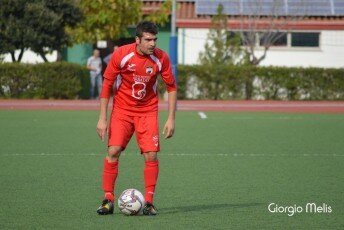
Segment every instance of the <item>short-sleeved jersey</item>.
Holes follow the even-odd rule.
[[[118,112],[133,116],[154,114],[158,111],[157,76],[160,74],[167,87],[168,92],[176,91],[176,84],[169,59],[166,53],[156,47],[152,55],[140,55],[136,49],[136,43],[131,44],[119,47],[113,54],[104,74],[104,80],[101,94],[101,98],[109,98],[114,84],[115,84],[114,97],[114,108]]]
[[[87,62],[87,66],[89,66],[98,70],[90,70],[90,73],[93,74],[99,74],[101,72],[102,66],[102,62],[100,57],[96,57],[92,56],[88,58]]]

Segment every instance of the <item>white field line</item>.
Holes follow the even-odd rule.
[[[344,104],[340,103],[336,104],[335,103],[331,104],[314,104],[316,103],[310,104],[270,104],[266,103],[262,104],[205,104],[190,104],[184,103],[182,104],[178,104],[178,108],[185,109],[206,108],[333,108],[331,107],[336,108],[340,107],[340,108],[344,107]],[[163,107],[166,106],[166,107],[169,105],[161,104],[159,106]]]
[[[198,112],[198,116],[199,115],[201,119],[206,119],[207,117],[207,115],[203,112]]]
[[[344,108],[344,103],[338,102],[340,103],[308,103],[310,104],[304,103],[259,103],[260,104],[252,103],[244,104],[220,103],[210,104],[212,103],[201,104],[189,103],[186,102],[178,104],[178,108],[188,109],[197,108],[276,108],[322,108]],[[37,106],[45,106],[52,107],[56,106],[73,107],[86,107],[84,106],[93,107],[98,107],[99,103],[98,101],[53,101],[12,101],[0,100],[0,106],[20,106],[24,107]],[[159,107],[168,107],[167,103],[159,103]]]
[[[299,116],[291,117],[293,116],[287,117],[289,116],[277,117],[247,117],[244,116],[240,117],[229,117],[228,120],[283,120],[322,120],[344,120],[344,116],[340,117],[311,117]]]
[[[292,154],[294,155],[286,154],[258,154],[250,153],[252,154],[234,153],[219,153],[209,154],[187,153],[177,153],[173,154],[167,153],[159,153],[159,156],[163,157],[164,156],[190,157],[245,157],[344,157],[344,154],[316,154],[318,153],[312,154]],[[58,153],[44,153],[30,154],[18,153],[14,153],[12,154],[0,154],[0,156],[4,157],[19,156],[102,156],[106,154],[98,153],[74,153],[70,154]],[[121,155],[126,156],[139,156],[139,154],[128,154],[124,153]]]

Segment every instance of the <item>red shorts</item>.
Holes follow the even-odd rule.
[[[120,146],[125,149],[131,138],[134,132],[135,132],[138,145],[142,153],[149,152],[156,152],[160,151],[159,136],[159,131],[158,118],[157,114],[153,116],[131,116],[116,112],[112,111],[109,128],[109,135],[108,146]]]

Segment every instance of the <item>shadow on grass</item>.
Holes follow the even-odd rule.
[[[184,213],[189,212],[199,212],[203,211],[206,212],[210,212],[214,210],[222,210],[226,209],[227,210],[241,208],[246,208],[265,205],[262,203],[244,203],[240,204],[206,204],[200,205],[184,206],[174,207],[159,209],[159,213],[162,214]]]

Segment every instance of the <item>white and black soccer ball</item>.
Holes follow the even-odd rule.
[[[123,191],[119,197],[118,200],[118,205],[121,212],[126,215],[135,215],[139,213],[143,207],[145,203],[144,198],[141,192],[136,189],[128,189],[124,191]]]

